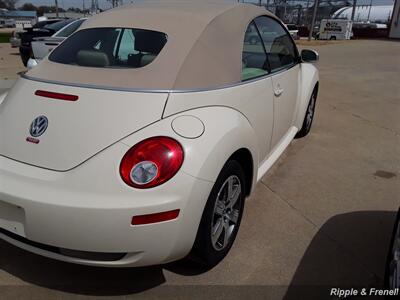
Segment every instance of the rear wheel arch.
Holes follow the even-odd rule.
[[[253,183],[254,173],[254,162],[253,157],[249,149],[245,148],[240,148],[232,154],[228,160],[228,161],[233,160],[237,161],[241,166],[244,172],[245,178],[245,188],[246,196],[249,196],[251,192]]]
[[[310,99],[311,95],[313,94],[315,89],[319,90],[319,76],[318,71],[314,65],[309,63],[301,63],[301,80],[302,82],[296,112],[294,124],[299,130],[303,123],[306,112]]]
[[[318,91],[318,82],[317,82],[314,87],[311,94],[309,101],[307,103],[307,109],[304,118],[303,122],[296,135],[295,138],[296,139],[304,137],[309,134],[314,117],[315,111],[315,105],[317,97]]]

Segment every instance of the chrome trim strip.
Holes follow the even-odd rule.
[[[127,92],[160,93],[168,93],[171,91],[167,90],[157,90],[135,89],[125,88],[119,87],[115,87],[96,85],[87,84],[75,83],[69,83],[60,81],[43,79],[38,78],[30,76],[26,74],[22,74],[21,77],[28,80],[35,81],[43,83],[52,84],[63,85],[65,86],[76,87],[94,89],[107,90],[116,91]]]
[[[59,81],[42,79],[30,76],[26,74],[22,74],[21,77],[25,79],[49,84],[54,84],[67,86],[74,87],[84,88],[105,90],[125,92],[151,93],[192,93],[212,91],[229,88],[238,87],[247,84],[256,82],[276,75],[286,71],[300,64],[297,63],[289,67],[281,69],[279,71],[267,74],[263,76],[248,80],[239,82],[239,83],[230,84],[218,87],[197,89],[177,90],[159,89],[161,90],[153,89],[142,89],[132,88],[114,87],[98,85],[87,84],[73,83],[68,83]]]

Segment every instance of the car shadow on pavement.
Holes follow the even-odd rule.
[[[380,211],[361,211],[337,215],[328,220],[321,228],[313,239],[300,262],[285,296],[284,300],[301,299],[339,299],[330,295],[331,288],[383,288],[386,261],[394,224],[396,217],[396,212]],[[354,297],[350,299],[373,299],[366,297]]]
[[[112,268],[92,267],[62,262],[46,258],[26,251],[0,240],[0,269],[10,274],[19,279],[35,286],[74,294],[96,296],[115,296],[128,295],[138,293],[152,289],[166,282],[163,271],[165,269],[171,272],[185,276],[191,276],[200,274],[206,272],[208,269],[203,268],[198,265],[187,260],[183,260],[163,265],[139,268]]]
[[[0,240],[0,269],[30,284],[46,288],[76,294],[99,296],[114,296],[134,294],[151,289],[164,283],[165,281],[162,267],[158,266],[142,268],[111,268],[91,267],[66,263],[53,260],[33,254],[20,249]]]

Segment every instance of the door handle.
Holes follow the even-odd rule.
[[[283,89],[279,87],[276,89],[275,89],[274,93],[276,97],[280,97],[282,94],[284,90],[285,89]]]

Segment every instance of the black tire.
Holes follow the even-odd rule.
[[[302,127],[298,132],[295,137],[296,139],[306,137],[304,136],[308,135],[311,129],[315,113],[315,109],[318,91],[317,87],[315,87],[309,102],[303,122]]]
[[[332,36],[331,35],[330,40],[336,40],[336,36]]]
[[[218,264],[227,254],[231,248],[238,232],[243,214],[246,186],[244,172],[240,164],[234,160],[229,160],[224,166],[217,179],[213,187],[206,204],[199,227],[194,245],[189,256],[191,260],[208,268],[211,268]],[[229,238],[225,245],[221,249],[217,249],[218,241],[215,245],[212,240],[212,227],[216,228],[218,224],[214,224],[215,220],[221,218],[220,215],[215,212],[217,202],[218,194],[221,190],[220,197],[224,198],[225,196],[221,188],[225,188],[227,181],[232,178],[239,179],[241,190],[235,207],[238,211],[237,220],[230,234],[227,233],[224,225],[219,226],[223,226],[224,233],[228,234]],[[230,224],[231,220],[226,222]],[[221,198],[219,202],[221,204]],[[226,223],[218,223],[222,224]]]
[[[24,66],[27,67],[28,59],[29,61],[29,56],[22,56],[21,54],[21,58]]]

